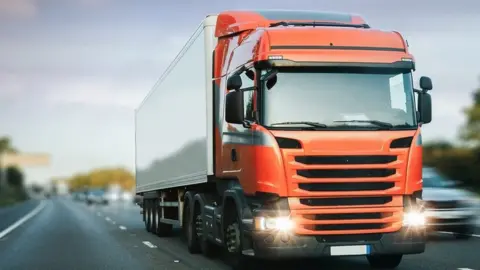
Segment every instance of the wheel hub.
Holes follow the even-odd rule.
[[[227,250],[231,253],[235,253],[239,249],[240,241],[240,234],[239,227],[237,223],[233,223],[227,227],[226,236],[226,244]]]
[[[201,215],[197,215],[195,221],[195,230],[197,237],[201,237],[203,234],[203,223]]]

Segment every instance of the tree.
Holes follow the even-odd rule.
[[[13,167],[7,167],[6,172],[7,182],[9,186],[13,187],[18,189],[23,188],[24,182],[24,176],[21,170],[16,167],[11,166]]]
[[[473,99],[473,104],[469,107],[464,110],[467,120],[466,124],[462,132],[461,131],[461,136],[465,141],[473,143],[476,147],[480,145],[480,87],[474,91],[472,95]]]
[[[79,191],[85,188],[98,188],[105,189],[112,185],[118,185],[125,190],[130,190],[134,187],[135,183],[134,177],[132,173],[127,170],[123,168],[104,168],[102,169],[95,169],[87,173],[83,173],[75,175],[68,179],[67,180],[69,187],[70,191]]]
[[[7,153],[15,153],[18,151],[12,146],[11,142],[11,139],[8,137],[1,137],[0,140],[0,154]]]

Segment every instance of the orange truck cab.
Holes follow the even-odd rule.
[[[209,18],[212,31],[215,46],[205,49],[206,68],[207,102],[207,123],[211,120],[211,143],[207,137],[206,149],[212,151],[212,164],[204,182],[198,181],[191,184],[178,184],[155,190],[140,189],[138,193],[144,196],[145,221],[148,229],[156,231],[169,222],[165,214],[159,214],[158,209],[166,209],[168,198],[178,207],[178,222],[183,226],[190,251],[211,254],[215,247],[223,247],[229,255],[229,260],[237,269],[246,269],[251,257],[270,259],[333,256],[366,256],[373,267],[394,268],[400,264],[403,255],[423,253],[425,249],[425,218],[420,205],[422,194],[422,148],[421,125],[431,122],[431,80],[427,77],[420,77],[420,89],[414,89],[412,75],[415,69],[415,60],[408,50],[408,43],[398,32],[373,29],[358,15],[297,11],[261,10],[257,11],[227,11]]]

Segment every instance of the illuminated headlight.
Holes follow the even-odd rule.
[[[293,221],[288,217],[259,217],[257,218],[256,219],[256,228],[260,230],[267,230],[286,231],[290,231],[294,229],[295,225]]]
[[[403,226],[417,227],[424,226],[426,223],[426,218],[424,213],[422,212],[405,212],[403,218]]]

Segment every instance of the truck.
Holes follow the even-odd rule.
[[[361,15],[327,12],[284,10],[233,10],[206,17],[135,111],[136,195],[141,198],[141,211],[146,230],[161,237],[169,237],[174,227],[180,227],[189,252],[212,256],[221,255],[233,269],[246,269],[259,260],[268,260],[338,256],[365,256],[373,268],[397,268],[404,255],[424,253],[426,244],[425,215],[422,206],[422,145],[421,126],[432,121],[431,78],[420,76],[418,90],[414,85],[415,60],[404,37],[399,32],[374,29]]]

